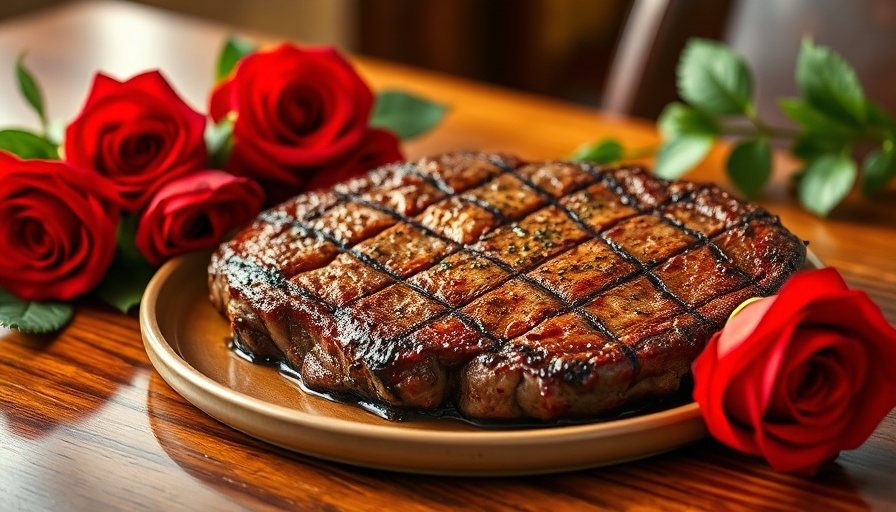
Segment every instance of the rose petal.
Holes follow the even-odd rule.
[[[369,171],[378,167],[403,160],[400,150],[400,142],[394,134],[386,130],[376,129],[369,129],[360,146],[344,161],[329,167],[316,170],[305,185],[306,190],[328,188],[339,182],[343,182],[351,178],[363,175]]]
[[[775,404],[775,411],[769,413],[763,422],[763,429],[766,435],[774,436],[779,442],[789,442],[796,446],[835,441],[842,437],[842,432],[853,418],[850,410],[854,396],[850,393],[847,383],[849,376],[844,367],[836,362],[836,356],[829,353],[811,357],[804,365],[815,365],[814,371],[819,372],[817,387],[811,391],[811,396],[805,396],[805,390],[796,390],[798,396],[777,397],[782,403]],[[792,385],[788,382],[779,390],[781,395],[792,393],[791,389]],[[788,416],[786,403],[795,414]],[[795,371],[796,376],[803,376]],[[822,363],[819,368],[819,359]]]
[[[814,445],[795,449],[791,443],[779,443],[772,437],[766,436],[761,438],[762,442],[761,446],[762,454],[772,468],[780,472],[800,474],[810,476],[815,475],[823,464],[836,456],[840,451],[827,445]]]
[[[103,168],[122,177],[143,174],[147,169],[158,165],[171,155],[171,143],[166,135],[165,123],[151,119],[137,119],[129,123],[129,129],[115,132],[104,138]],[[139,182],[146,182],[144,178]]]
[[[78,227],[77,218],[71,214],[67,200],[73,200],[67,189],[57,187],[51,192],[37,189],[27,196],[22,196],[6,200],[6,206],[16,210],[10,218],[20,222],[25,219],[33,219],[42,223],[52,251],[41,255],[29,251],[23,244],[23,240],[17,237],[9,241],[17,248],[4,256],[19,269],[19,273],[34,269],[42,273],[53,271],[62,274],[69,270],[65,266],[67,258],[66,246],[72,234],[77,232]]]
[[[694,396],[699,403],[711,433],[721,441],[745,452],[762,455],[778,471],[812,474],[841,450],[858,447],[896,404],[896,332],[864,293],[849,290],[834,269],[800,273],[786,283],[775,300],[764,299],[762,308],[748,306],[728,323],[722,333],[715,335],[693,366],[695,383]]]
[[[749,338],[770,308],[772,307],[777,296],[771,296],[750,303],[729,319],[721,333],[718,346],[719,357],[724,357],[732,350]]]
[[[153,198],[140,220],[136,238],[136,245],[152,264],[157,265],[171,257],[188,251],[210,247],[219,242],[226,232],[249,220],[258,213],[265,198],[259,186],[250,180],[236,177],[220,171],[206,170],[172,181],[161,188]]]
[[[117,195],[109,182],[99,176],[80,172],[61,161],[4,159],[0,168],[0,210],[3,214],[0,218],[0,246],[5,254],[0,260],[0,285],[25,300],[70,299],[90,291],[103,276],[114,255],[115,231],[118,220]]]
[[[720,364],[717,347],[719,335],[718,332],[709,342],[703,352],[692,365],[694,375],[695,387],[693,393],[694,399],[700,406],[704,419],[711,434],[718,440],[743,452],[759,455],[758,447],[755,441],[752,427],[747,423],[737,420],[736,416],[750,417],[749,411],[738,409],[741,405],[745,405],[744,401],[737,401],[732,404],[726,404],[725,396],[728,375],[719,370]],[[736,410],[730,411],[728,405]]]
[[[231,101],[232,89],[231,91],[232,79],[228,79],[216,85],[209,101],[209,114],[216,123],[220,123],[232,110]]]
[[[234,146],[226,168],[233,174],[250,177],[263,184],[267,193],[281,197],[295,194],[307,181],[307,175],[321,168],[331,168],[350,158],[364,138],[373,102],[373,94],[354,69],[336,51],[298,48],[292,45],[281,45],[270,51],[252,54],[241,61],[232,78],[213,95],[213,117],[221,116],[226,102],[237,114],[233,132]],[[226,93],[230,101],[222,99]]]
[[[138,90],[155,97],[160,98],[173,98],[178,97],[177,93],[171,86],[159,70],[150,70],[134,76],[124,83],[130,90]]]
[[[333,52],[316,52],[303,50],[289,45],[282,45],[272,52],[255,54],[244,60],[236,80],[240,85],[239,108],[244,120],[242,124],[251,125],[261,140],[275,141],[293,148],[324,150],[333,145],[338,137],[344,136],[348,130],[363,130],[372,104],[372,95],[351,67],[335,57]],[[318,103],[325,121],[316,130],[298,135],[283,126],[281,117],[282,97],[297,86],[314,92],[312,100]],[[319,164],[329,163],[322,160]]]
[[[795,293],[783,294],[786,290],[782,288],[781,292],[775,300],[770,303],[775,307],[767,307],[760,323],[755,321],[756,317],[751,312],[762,311],[763,307],[768,305],[769,301],[759,301],[749,305],[731,320],[746,326],[742,331],[748,331],[750,326],[757,325],[749,336],[750,343],[745,343],[728,340],[725,357],[720,357],[715,372],[730,377],[746,372],[749,376],[751,370],[744,370],[749,365],[758,360],[761,366],[760,372],[751,375],[765,375],[756,389],[762,389],[761,395],[742,396],[741,399],[758,400],[747,404],[755,422],[761,421],[761,413],[767,405],[777,371],[783,359],[783,353],[780,347],[786,347],[786,341],[792,337],[795,330],[807,314],[804,308],[789,311],[786,317],[781,316],[780,311],[792,308],[795,303],[791,298]],[[709,391],[707,398],[707,407],[711,410],[723,410],[725,392],[723,387],[718,386]],[[769,328],[773,324],[778,326],[777,329]],[[699,375],[695,370],[695,381]],[[748,316],[738,320],[743,314]],[[811,282],[819,282],[810,278]],[[824,282],[819,285],[824,287]]]
[[[809,272],[801,272],[794,275],[782,286],[775,300],[776,306],[768,310],[762,322],[757,325],[753,336],[764,338],[772,335],[780,326],[790,323],[795,315],[804,315],[803,310],[822,299],[826,297],[835,297],[846,290],[846,285],[835,269],[827,268]],[[806,291],[811,289],[811,293]]]
[[[94,77],[89,94],[82,111],[92,107],[97,101],[104,97],[115,94],[119,91],[122,84],[117,80],[102,73],[97,73]]]
[[[113,180],[122,204],[128,211],[136,211],[143,207],[157,189],[169,180],[206,166],[207,151],[204,141],[205,116],[193,110],[180,98],[157,70],[138,75],[123,83],[98,74],[84,108],[75,120],[66,128],[65,147],[66,158],[76,167],[104,175]]]
[[[840,304],[838,317],[848,321],[852,337],[866,345],[870,363],[864,380],[854,382],[862,386],[855,391],[852,406],[853,410],[862,413],[854,415],[849,426],[843,433],[843,449],[854,449],[861,445],[873,432],[886,415],[896,406],[896,329],[889,325],[878,307],[868,298],[867,294],[858,290],[851,290],[843,296]]]
[[[814,327],[810,325],[800,328],[789,341],[787,348],[786,363],[780,370],[783,377],[778,387],[774,391],[774,398],[769,408],[769,419],[779,417],[810,422],[810,417],[801,415],[810,415],[831,407],[831,401],[843,395],[834,392],[841,389],[847,395],[851,395],[854,389],[849,383],[854,379],[863,380],[866,370],[866,353],[861,343],[844,336],[836,330]],[[813,383],[801,382],[793,385],[793,376],[818,378]],[[833,381],[820,380],[825,378],[838,379]],[[844,373],[844,368],[849,368],[849,374]],[[824,383],[831,387],[823,387]]]
[[[751,425],[760,422],[765,409],[773,382],[769,382],[775,374],[775,369],[780,367],[783,357],[783,349],[782,344],[792,337],[798,323],[787,324],[780,332],[771,333],[765,338],[752,337],[749,343],[742,343],[735,349],[726,353],[725,357],[719,357],[714,372],[726,379],[726,384],[714,386],[710,391],[708,407],[723,410],[726,400],[736,399],[745,401],[744,407],[750,411]],[[740,392],[732,399],[726,386],[738,385]]]
[[[804,424],[832,425],[828,418],[841,416],[846,410],[853,395],[850,382],[854,377],[846,371],[844,366],[836,361],[836,355],[820,354],[800,365],[799,371],[794,371],[792,379],[787,384],[787,394],[794,418]]]

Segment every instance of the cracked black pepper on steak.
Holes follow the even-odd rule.
[[[213,255],[209,271],[211,301],[230,320],[236,343],[259,361],[283,361],[301,374],[304,384],[314,390],[356,397],[400,409],[429,410],[453,404],[466,417],[480,419],[534,418],[545,420],[592,417],[650,398],[675,393],[694,359],[736,306],[749,297],[773,294],[803,263],[806,246],[760,206],[736,200],[715,186],[659,179],[636,167],[609,168],[555,161],[529,163],[505,154],[450,153],[406,164],[390,165],[328,191],[303,194],[267,211]]]

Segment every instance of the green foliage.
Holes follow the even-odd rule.
[[[68,303],[57,301],[45,301],[41,302],[24,300],[5,290],[0,289],[0,327],[4,327],[17,330],[26,333],[47,333],[59,330],[69,322],[73,314],[73,307]]]
[[[5,129],[0,131],[0,149],[16,155],[20,158],[25,159],[59,159],[57,147],[45,138],[29,131],[14,129]]]
[[[891,116],[880,106],[870,100],[866,102],[865,106],[867,114],[867,122],[869,127],[879,129],[890,136],[890,140],[892,140],[893,134],[896,134],[896,120]]]
[[[19,91],[39,117],[42,126],[47,126],[47,120],[44,109],[43,96],[41,91],[36,81],[30,71],[25,67],[24,63],[25,53],[22,53],[17,60],[15,69]]]
[[[658,150],[655,171],[657,175],[667,179],[674,179],[679,177],[701,162],[709,152],[720,131],[720,127],[713,117],[696,108],[679,103],[672,103],[665,108],[658,120],[658,128],[665,140],[663,145]]]
[[[677,70],[677,80],[679,95],[692,106],[714,115],[730,115],[743,114],[752,108],[752,79],[746,64],[741,57],[728,47],[721,43],[702,39],[692,39],[687,44],[682,54]]]
[[[250,54],[256,51],[257,47],[253,42],[231,35],[225,42],[219,54],[216,67],[215,76],[216,83],[225,79],[233,70],[241,59]]]
[[[624,148],[618,140],[607,138],[594,143],[581,146],[576,151],[570,158],[572,161],[584,161],[602,164],[607,164],[621,160],[624,156]]]
[[[758,138],[743,141],[733,149],[727,161],[726,169],[730,178],[737,188],[748,198],[755,199],[771,175],[772,167],[772,156],[771,147],[767,138]]]
[[[143,293],[155,270],[136,247],[134,242],[139,219],[138,215],[123,216],[119,225],[116,253],[115,257],[103,280],[94,291],[100,299],[124,313],[140,303]]]
[[[391,90],[380,92],[377,96],[370,122],[370,126],[384,128],[392,131],[403,141],[408,140],[423,134],[431,129],[439,123],[447,112],[446,106],[400,91]]]
[[[858,129],[849,125],[845,125],[804,101],[798,99],[786,98],[779,101],[779,108],[803,130],[814,138],[826,138],[840,140],[847,140],[858,135]]]
[[[681,176],[704,160],[711,149],[715,139],[711,136],[701,135],[682,135],[663,144],[659,149],[656,160],[655,173],[662,178],[675,179]]]
[[[756,113],[751,75],[746,63],[733,50],[718,42],[694,39],[687,44],[677,67],[678,92],[686,103],[670,103],[658,118],[657,126],[663,140],[656,152],[655,172],[663,178],[678,178],[701,162],[719,137],[733,139],[725,168],[733,184],[747,197],[756,199],[772,174],[772,140],[788,141],[793,156],[805,162],[805,166],[796,176],[800,203],[806,209],[823,217],[849,195],[858,180],[858,166],[851,156],[855,147],[873,147],[861,164],[861,191],[867,196],[883,191],[896,175],[896,120],[879,106],[866,98],[855,72],[844,59],[829,49],[804,40],[795,66],[796,81],[801,97],[779,99],[779,109],[797,125],[797,130],[775,128],[766,124]]]
[[[894,155],[894,147],[892,143],[885,144],[883,148],[870,152],[865,158],[862,165],[863,178],[862,187],[862,193],[866,196],[871,196],[878,193],[884,189],[887,184],[896,174],[896,155]]]
[[[803,173],[798,185],[798,195],[800,202],[805,209],[821,216],[825,216],[849,194],[856,180],[857,172],[855,161],[842,153],[822,156],[810,162]]]
[[[209,156],[209,167],[213,169],[223,169],[230,156],[234,145],[233,134],[234,121],[229,115],[216,124],[209,123],[206,127],[204,136]]]
[[[713,117],[695,108],[676,102],[668,105],[659,116],[658,123],[658,129],[665,139],[672,139],[684,135],[706,135],[715,136],[721,134],[721,127]]]
[[[866,120],[866,101],[862,87],[854,71],[849,64],[838,55],[827,48],[815,46],[810,39],[803,40],[796,67],[796,81],[800,92],[808,104],[834,119],[860,127]]]

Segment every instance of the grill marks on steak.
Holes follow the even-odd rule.
[[[260,359],[283,360],[301,372],[306,386],[323,391],[346,392],[399,407],[433,408],[450,401],[471,418],[549,418],[594,416],[641,397],[673,392],[695,356],[736,305],[752,296],[770,294],[803,263],[805,246],[759,206],[737,202],[716,187],[665,181],[633,168],[609,169],[559,162],[525,164],[511,157],[473,153],[455,153],[380,169],[327,192],[302,195],[268,211],[214,255],[209,271],[212,302],[230,318],[237,343]]]

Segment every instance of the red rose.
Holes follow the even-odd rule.
[[[896,333],[864,292],[848,289],[837,271],[829,268],[795,275],[782,288],[779,294],[749,304],[731,318],[723,330],[714,336],[693,365],[695,385],[694,394],[711,434],[723,443],[743,452],[764,457],[775,470],[811,475],[841,451],[860,447],[896,403]]]
[[[235,113],[234,145],[226,168],[237,175],[247,176],[265,184],[266,191],[288,196],[300,191],[308,180],[311,171],[344,159],[360,144],[366,132],[373,100],[372,92],[348,62],[333,48],[304,49],[289,45],[282,45],[273,50],[249,55],[240,62],[231,78],[221,83],[213,93],[210,110],[213,119],[219,121],[231,112]]]
[[[134,77],[123,83],[101,74],[97,74],[86,102],[79,116],[67,127],[65,141],[65,159],[77,167],[95,171],[106,176],[114,182],[126,211],[136,212],[147,203],[155,190],[171,179],[207,166],[207,151],[204,139],[205,117],[189,107],[170,86],[158,71],[151,71]]]
[[[335,184],[365,174],[369,171],[386,164],[402,161],[403,157],[400,150],[400,143],[397,137],[390,131],[371,127],[366,134],[360,146],[349,154],[348,158],[314,172],[304,187],[308,190],[313,190],[331,187]],[[288,199],[284,197],[280,200]]]
[[[259,213],[265,197],[259,185],[249,179],[236,177],[224,172],[215,170],[204,170],[178,179],[167,184],[156,193],[140,219],[136,236],[136,246],[153,265],[159,265],[173,256],[194,250],[209,248],[219,243],[230,230],[246,223]]]
[[[116,190],[109,181],[98,175],[77,170],[60,161],[36,160],[21,160],[0,150],[0,269],[0,287],[25,300],[70,299],[92,290],[101,280],[114,256],[119,213]]]

